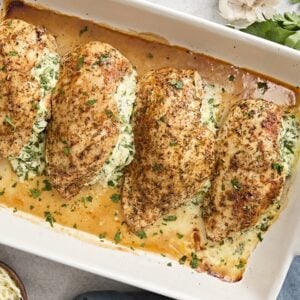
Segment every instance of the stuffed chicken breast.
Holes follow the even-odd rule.
[[[212,124],[210,105],[202,101],[203,93],[203,83],[197,71],[166,68],[147,73],[140,81],[137,94],[137,101],[133,121],[136,152],[135,158],[124,174],[124,182],[122,188],[122,202],[125,218],[131,230],[136,231],[154,222],[161,216],[191,199],[200,195],[209,187],[209,180],[214,159],[214,133],[209,128]]]
[[[299,125],[296,117],[293,113],[284,111],[283,107],[263,100],[242,100],[232,108],[226,121],[219,133],[216,149],[217,168],[213,178],[211,190],[206,199],[203,213],[207,236],[210,240],[220,241],[238,232],[242,232],[254,227],[260,218],[269,208],[278,209],[284,185],[287,177],[290,173],[295,156],[299,134]],[[262,223],[265,231],[267,227],[266,220]]]
[[[50,101],[51,93],[57,81],[59,69],[59,57],[56,51],[57,46],[54,37],[47,33],[43,28],[34,26],[23,21],[15,19],[8,19],[0,23],[0,78],[1,82],[0,93],[1,100],[0,109],[0,149],[0,158],[9,158],[13,168],[17,175],[22,179],[26,179],[31,178],[42,173],[45,167],[44,150],[44,133],[50,113]]]
[[[134,149],[132,132],[130,121],[133,104],[135,100],[136,78],[136,72],[131,64],[118,50],[107,44],[99,42],[91,42],[83,46],[78,47],[62,59],[60,78],[52,100],[53,113],[47,136],[46,153],[49,174],[53,185],[63,197],[69,198],[77,194],[83,186],[99,182],[104,185],[115,186],[118,182],[122,168],[132,160]]]

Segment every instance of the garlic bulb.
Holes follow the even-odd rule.
[[[219,8],[221,16],[229,21],[234,25],[238,27],[244,27],[254,22],[259,20],[263,20],[263,16],[270,18],[275,12],[275,8],[278,4],[278,0],[219,0]]]

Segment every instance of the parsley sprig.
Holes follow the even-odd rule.
[[[240,30],[242,31],[278,43],[295,49],[300,50],[300,15],[294,12],[292,13],[284,13],[283,15],[279,14],[274,15],[272,19],[266,19],[261,22],[256,22],[245,28]]]

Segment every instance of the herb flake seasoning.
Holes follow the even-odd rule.
[[[44,214],[46,222],[47,222],[49,223],[51,227],[53,227],[53,223],[56,222],[56,221],[52,214],[50,213],[52,212],[46,211],[45,210]]]
[[[121,198],[120,194],[112,194],[110,198],[112,202],[116,203],[120,203],[119,202]]]
[[[116,244],[120,243],[121,239],[121,231],[119,230],[115,233],[114,240]]]
[[[198,268],[199,264],[199,260],[196,254],[197,253],[192,252],[191,255],[190,267],[193,269],[194,269]]]
[[[41,194],[41,191],[39,189],[35,188],[34,189],[30,189],[30,196],[35,199],[39,198]]]
[[[283,165],[282,165],[278,163],[272,163],[271,167],[272,167],[273,170],[277,171],[277,172],[280,176],[283,170]]]
[[[173,215],[170,215],[163,218],[163,220],[167,222],[174,221],[178,220],[177,219],[177,216]]]
[[[78,70],[82,68],[84,64],[84,57],[83,56],[79,57],[79,58],[77,62],[77,68]]]
[[[79,37],[80,36],[86,32],[88,31],[88,26],[84,26],[84,27],[80,29],[79,33]]]
[[[176,79],[173,79],[169,81],[170,84],[177,89],[182,89],[183,87],[183,82],[180,80],[177,81]]]
[[[136,236],[137,236],[141,239],[146,239],[147,238],[147,234],[144,232],[146,231],[140,230],[136,232]]]
[[[6,115],[4,118],[4,123],[5,123],[11,126],[13,129],[14,131],[16,129],[16,125],[15,125],[10,117]]]
[[[241,189],[241,185],[239,181],[235,178],[231,180],[231,184],[233,188],[234,189],[238,191]]]
[[[262,94],[266,94],[265,93],[268,89],[269,88],[267,83],[262,81],[261,82],[259,81],[258,80],[257,85],[258,89],[261,89],[262,90]]]
[[[97,101],[97,99],[91,99],[87,101],[86,100],[86,105],[89,106],[93,106]]]

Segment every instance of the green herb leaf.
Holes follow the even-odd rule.
[[[279,43],[295,49],[300,50],[300,15],[296,13],[286,13],[282,15],[274,15],[272,19],[267,19],[262,22],[256,22],[247,27],[248,28],[241,29],[241,31],[267,39],[271,41]],[[300,0],[291,0],[295,3],[300,1]]]
[[[84,26],[81,30],[80,28],[79,34],[80,36],[86,32],[88,31],[88,26]]]
[[[199,260],[197,256],[193,251],[191,254],[190,268],[191,267],[192,269],[196,269],[199,265]]]
[[[42,189],[44,191],[51,191],[52,190],[52,186],[49,180],[48,179],[44,179],[46,180],[43,180],[44,186]]]
[[[263,238],[261,234],[261,233],[260,231],[257,235],[257,239],[258,238],[260,242],[261,240],[262,242]]]
[[[83,56],[79,57],[79,58],[77,62],[77,68],[78,70],[82,68],[84,64],[84,57]]]
[[[13,122],[10,117],[6,115],[4,118],[4,123],[5,123],[11,126],[13,129],[14,131],[16,128],[16,126]]]
[[[117,245],[121,240],[121,232],[119,229],[115,234],[114,239]]]
[[[238,269],[240,269],[245,267],[245,262],[244,262],[240,260],[238,265],[236,265],[234,266]]]
[[[264,93],[268,90],[268,86],[266,82],[259,82],[258,80],[257,85],[258,88],[263,90],[262,93],[262,94],[266,94]]]
[[[10,51],[8,54],[11,56],[17,56],[18,54],[18,52],[16,51]]]
[[[146,231],[140,230],[136,232],[136,236],[137,236],[141,239],[146,239],[147,237],[146,233],[144,232]]]
[[[69,156],[70,154],[70,147],[66,146],[64,146],[63,151],[66,156]]]
[[[5,187],[1,192],[0,190],[0,196],[4,195],[5,191]]]
[[[107,233],[105,231],[104,233],[100,233],[99,235],[99,239],[104,239],[106,237]]]
[[[237,190],[237,191],[241,189],[241,185],[237,179],[235,178],[231,180],[231,184],[233,188],[233,189]]]
[[[120,194],[113,194],[113,196],[112,194],[110,198],[112,202],[117,203],[119,202],[121,198]]]
[[[300,3],[300,0],[290,0],[290,3],[293,4]]]
[[[182,239],[184,235],[177,232],[176,235],[178,239]]]
[[[52,212],[46,211],[45,210],[44,214],[46,222],[50,222],[48,223],[52,226],[50,227],[53,227],[53,223],[56,222],[56,221],[52,214],[50,213]]]
[[[34,188],[35,189],[30,189],[30,196],[35,199],[39,197],[40,197],[41,193],[42,192],[38,189]]]
[[[91,106],[93,106],[97,101],[97,99],[91,99],[87,101],[86,100],[86,105]]]
[[[186,262],[187,258],[187,256],[183,255],[185,256],[182,256],[179,260],[179,264],[184,264]]]
[[[229,81],[234,81],[235,80],[235,76],[231,74],[228,78]]]
[[[283,165],[281,165],[278,163],[272,163],[272,169],[276,171],[277,171],[277,172],[280,176],[283,170]]]
[[[176,221],[177,220],[177,216],[171,215],[167,216],[162,219],[167,222],[172,221]]]
[[[182,89],[183,87],[183,82],[180,80],[177,81],[176,79],[173,79],[169,81],[170,84],[177,89]]]

